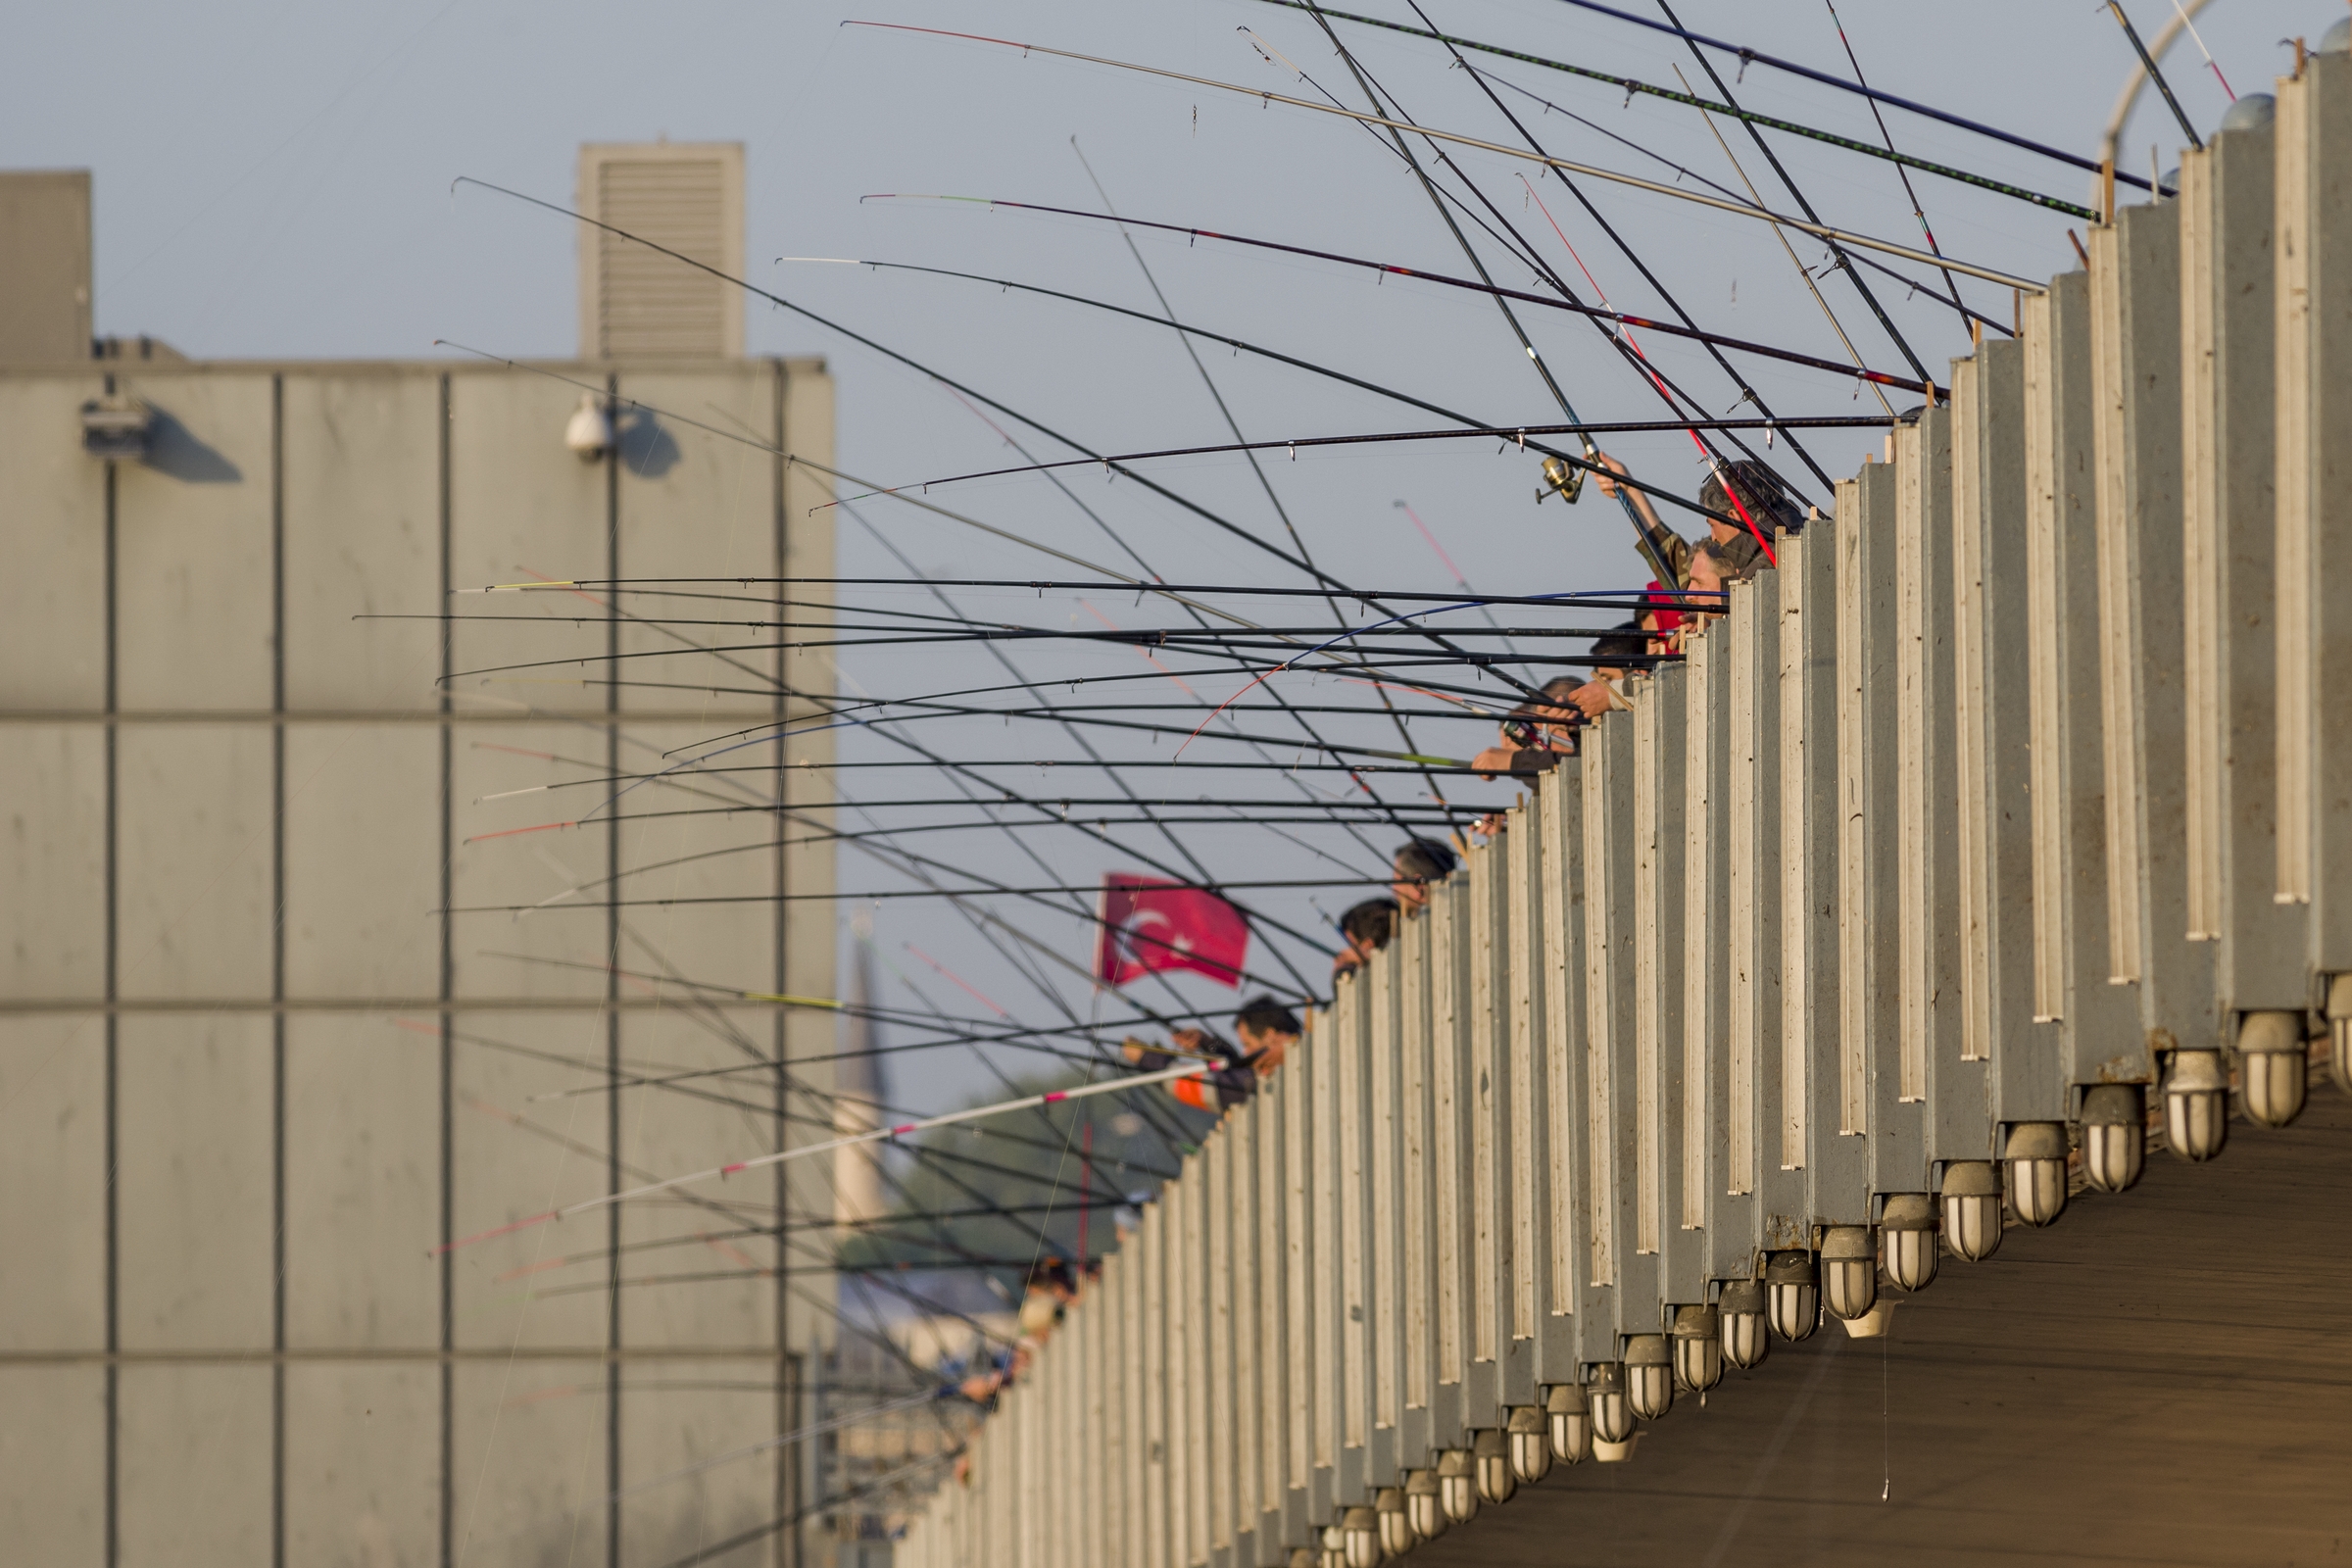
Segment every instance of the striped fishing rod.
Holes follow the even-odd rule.
[[[1201,1076],[1215,1070],[1216,1063],[1203,1060],[1069,1089],[1039,1094],[909,1121],[755,1156],[578,1201],[436,1246],[426,1255],[436,1256],[542,1224],[680,1189],[842,1150],[901,1140],[914,1133],[1116,1093]]]
[[[1333,19],[1443,43],[1611,85],[1630,95],[1648,96],[1739,120],[1896,164],[2086,220],[2096,220],[2096,211],[2049,195],[1826,130],[1751,112],[1737,106],[1642,80],[1458,35],[1320,6],[1312,8]],[[1302,11],[1310,9],[1304,0],[1263,0],[1267,4]],[[2075,156],[2025,142],[2031,149],[2079,163]],[[1874,101],[1898,101],[1871,93]]]
[[[841,24],[894,29],[978,42],[1181,81],[1261,101],[1354,120],[1382,127],[1528,162],[1555,165],[1571,173],[1595,178],[1768,223],[1777,223],[1831,241],[1863,248],[1932,267],[1939,264],[1936,257],[1912,247],[1736,201],[1569,160],[1555,159],[1481,138],[1356,110],[1170,70],[996,37],[906,24],[851,21]],[[2045,284],[1981,265],[1943,258],[1953,270],[2004,287],[2036,294],[2047,292]]]
[[[2066,150],[2035,141],[2013,132],[1846,79],[1747,46],[1734,43],[1617,9],[1598,0],[1559,0],[1565,4],[1612,18],[1736,56],[1744,66],[1762,65],[1851,94],[1855,94],[2029,151],[2087,172],[2100,173],[2101,164]],[[2151,182],[2117,172],[2118,181],[2150,190]],[[2058,210],[2054,201],[2042,203]]]

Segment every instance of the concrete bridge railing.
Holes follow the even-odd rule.
[[[1610,1456],[1636,1423],[1832,1313],[1867,1328],[1875,1299],[1996,1250],[2003,1222],[2051,1223],[2073,1188],[2128,1188],[2147,1146],[2209,1159],[2239,1121],[2291,1120],[2331,1022],[2337,1074],[2352,1022],[2352,57],[2326,55],[2278,89],[2276,121],[2186,156],[2178,200],[2125,211],[2090,236],[2089,265],[2024,302],[2023,334],[1954,363],[1949,395],[1838,490],[1836,516],[1778,543],[1779,569],[1735,588],[1729,612],[1607,718],[1340,995],[1269,1091],[1225,1119],[975,1442],[969,1485],[948,1484],[901,1549],[921,1568],[1370,1564],[1561,1461]]]

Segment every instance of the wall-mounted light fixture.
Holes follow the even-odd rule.
[[[2122,1193],[2138,1181],[2144,1164],[2145,1124],[2142,1092],[2139,1085],[2109,1084],[2090,1087],[2085,1093],[2081,1116],[2084,1173],[2089,1184],[2101,1192]]]
[[[135,398],[113,396],[85,401],[80,407],[81,440],[85,454],[107,461],[140,461],[147,455],[153,424],[152,410]]]
[[[564,430],[565,446],[584,462],[595,462],[604,458],[616,445],[613,421],[603,397],[593,392],[584,392],[577,407],[569,417]]]

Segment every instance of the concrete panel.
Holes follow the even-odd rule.
[[[696,1362],[690,1371],[637,1364],[624,1375],[620,1428],[623,1485],[635,1486],[777,1435],[774,1361]],[[769,1563],[776,1537],[757,1536],[758,1527],[777,1517],[778,1450],[771,1449],[648,1488],[622,1500],[621,1512],[622,1562],[669,1563],[749,1533],[757,1538],[706,1561],[734,1568]]]
[[[619,577],[750,577],[752,586],[697,585],[696,591],[739,594],[750,600],[808,597],[757,582],[778,575],[779,457],[757,447],[637,409],[621,417],[619,462]],[[759,709],[774,696],[777,657],[739,645],[777,642],[777,620],[806,623],[811,614],[757,602],[742,604],[623,594],[617,608],[638,617],[734,621],[739,624],[675,627],[624,624],[622,650],[641,656],[621,678],[664,685],[621,690],[620,706],[633,709]],[[779,377],[773,365],[752,364],[688,371],[625,374],[619,383],[623,396],[682,414],[763,444],[777,440]],[[720,656],[689,650],[723,645],[738,650]]]
[[[762,902],[698,904],[703,899],[768,900],[778,888],[780,853],[797,860],[813,847],[830,856],[830,848],[805,842],[832,827],[828,819],[782,819],[759,808],[736,814],[666,814],[731,806],[767,807],[777,796],[777,775],[763,772],[703,773],[676,765],[708,745],[717,726],[635,725],[622,734],[623,772],[649,772],[675,767],[664,783],[637,788],[621,800],[617,808],[628,821],[621,833],[619,898],[642,905],[622,910],[624,967],[659,970],[646,948],[667,955],[680,973],[734,989],[768,991],[776,965],[776,905]],[[758,768],[777,760],[774,747],[758,745],[713,759],[712,767]],[[811,995],[833,997],[830,958],[835,910],[819,901],[827,935],[827,969]],[[669,906],[641,906],[656,899],[683,901]],[[825,1054],[835,1050],[827,1018]],[[775,848],[779,839],[793,843],[786,852]]]
[[[581,396],[577,389],[540,376],[501,371],[455,374],[451,390],[451,569],[453,586],[465,588],[546,579],[599,578],[611,575],[607,465],[583,462],[564,447],[564,428]],[[482,620],[460,622],[453,631],[461,707],[520,705],[557,710],[603,710],[607,689],[577,683],[608,678],[600,664],[480,673],[488,667],[607,653],[603,602],[565,592],[468,597],[457,601],[464,612],[542,618],[544,625]]]
[[[267,1015],[202,1014],[123,1016],[118,1027],[118,1303],[121,1343],[124,1349],[269,1348],[272,1338],[273,1127],[271,1028]]]
[[[95,1016],[0,1018],[0,1348],[11,1351],[105,1348],[105,1039],[103,1021]]]
[[[430,1364],[292,1364],[285,1373],[286,1456],[283,1500],[287,1563],[313,1565],[351,1565],[355,1568],[425,1568],[440,1561],[440,1371]]]
[[[531,1096],[602,1084],[608,1020],[595,1012],[554,1016],[502,1012],[458,1016],[454,1059],[454,1232],[461,1239],[606,1192],[607,1101],[601,1093],[532,1103]],[[601,1348],[607,1343],[606,1251],[611,1244],[609,1210],[596,1210],[569,1220],[539,1224],[455,1251],[455,1342],[465,1348]],[[592,1063],[594,1068],[570,1067],[549,1057]]]
[[[195,1564],[255,1564],[270,1561],[272,1530],[272,1373],[267,1365],[131,1365],[121,1369],[118,1398],[119,1568],[186,1568]]]
[[[289,1015],[286,1021],[285,1198],[286,1340],[291,1348],[433,1348],[439,1343],[439,1267],[427,1254],[440,1239],[440,1045],[433,1036],[367,1014]]]
[[[590,1564],[605,1561],[608,1478],[608,1405],[605,1362],[524,1361],[458,1364],[454,1372],[455,1550],[460,1561],[539,1565]]]
[[[151,404],[158,416],[147,461],[117,466],[118,692],[122,709],[258,710],[271,707],[273,673],[272,376],[259,371],[177,374],[148,371],[119,378],[121,389]]]
[[[0,995],[13,999],[103,999],[105,980],[105,734],[98,727],[13,726],[0,753],[0,886],[12,891],[0,904]]]
[[[551,903],[547,909],[523,917],[498,912],[453,915],[453,983],[458,996],[601,997],[608,983],[600,971],[557,967],[557,963],[602,964],[609,956],[605,916],[593,906],[601,887],[566,901],[565,890],[609,875],[612,829],[603,821],[540,831],[516,831],[592,816],[609,797],[606,730],[599,724],[547,723],[530,725],[465,725],[455,732],[452,756],[452,904],[458,909]],[[541,962],[495,956],[518,953]]]
[[[623,1244],[645,1248],[622,1260],[622,1342],[631,1347],[771,1346],[775,1332],[777,1246],[768,1238],[732,1233],[773,1226],[775,1183],[762,1175],[752,1175],[630,1204],[622,1219]],[[765,1110],[712,1102],[710,1095],[763,1107],[775,1102],[774,1074],[762,1071],[679,1086],[626,1090],[620,1102],[621,1152],[629,1166],[661,1178],[770,1152],[778,1147],[778,1124]],[[687,1071],[739,1066],[770,1049],[762,1015],[744,1009],[719,1024],[672,1014],[624,1014],[621,1039],[629,1059],[667,1062]],[[783,1260],[803,1268],[825,1261],[803,1246]]]
[[[440,734],[429,726],[295,725],[286,730],[284,923],[286,994],[295,998],[429,997],[438,989],[440,955]]]
[[[824,579],[834,575],[835,544],[833,514],[813,510],[834,500],[838,486],[830,477],[809,466],[795,465],[786,470],[783,507],[785,574],[798,579]],[[793,455],[830,466],[834,462],[835,411],[834,385],[821,360],[796,360],[786,362],[784,445]],[[787,656],[785,677],[788,688],[801,693],[830,693],[834,679],[823,650],[805,650]],[[830,592],[810,585],[797,595],[809,601],[830,600]]]
[[[9,1415],[0,1425],[0,1539],[6,1539],[11,1561],[43,1565],[97,1564],[105,1561],[106,1455],[105,1371],[94,1366],[14,1366],[0,1369],[0,1405]]]
[[[272,737],[268,725],[207,726],[122,725],[119,740],[119,986],[126,999],[266,999],[271,988],[272,864]]]
[[[283,395],[284,577],[287,707],[295,709],[414,709],[434,707],[440,663],[440,628],[431,621],[355,620],[364,613],[433,614],[443,608],[440,597],[440,378],[422,368],[402,371],[294,373],[286,378]]]
[[[105,464],[82,453],[78,408],[101,393],[104,380],[93,373],[56,376],[11,376],[0,382],[0,471],[9,475],[9,570],[0,582],[0,709],[98,710],[105,703]]]

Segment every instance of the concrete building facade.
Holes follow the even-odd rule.
[[[759,1181],[709,1201],[624,1205],[450,1250],[453,1242],[644,1179],[826,1136],[831,1056],[833,1016],[737,1000],[747,993],[833,994],[832,850],[778,847],[780,806],[824,820],[830,745],[821,732],[735,751],[724,777],[676,773],[621,793],[604,778],[674,768],[673,748],[809,712],[831,670],[644,623],[671,604],[604,589],[454,597],[451,590],[540,580],[831,573],[825,482],[780,454],[831,461],[832,390],[822,363],[720,355],[550,365],[153,363],[56,357],[47,349],[0,363],[0,1539],[10,1561],[122,1565],[665,1562],[741,1538],[723,1563],[796,1563],[816,1485],[804,1445],[660,1479],[795,1425],[829,1334],[829,1172]],[[752,1065],[736,1095],[702,1099],[616,1087],[636,1073]],[[612,422],[611,447],[583,458],[565,440],[584,396]],[[128,421],[141,456],[99,457]]]

